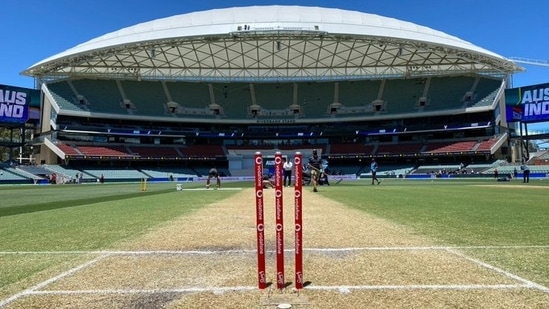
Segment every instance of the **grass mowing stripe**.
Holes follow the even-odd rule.
[[[547,260],[549,253],[549,206],[546,202],[549,197],[548,182],[541,182],[533,184],[511,183],[497,183],[493,181],[413,181],[386,180],[379,186],[372,186],[365,182],[358,188],[360,181],[348,186],[342,185],[319,191],[323,195],[374,215],[412,228],[418,233],[428,236],[444,246],[472,247],[466,251],[470,255],[545,286],[549,286],[549,264]],[[502,248],[489,250],[486,246],[542,246],[537,248],[515,250]]]
[[[19,206],[23,206],[31,204],[38,204],[70,200],[75,200],[101,196],[114,196],[122,194],[141,193],[147,193],[172,188],[166,184],[160,184],[147,187],[147,191],[141,192],[139,184],[133,183],[118,183],[116,184],[90,184],[78,185],[74,184],[47,186],[27,186],[13,187],[14,190],[7,190],[12,187],[4,187],[0,186],[0,199],[2,202],[0,209],[8,207]]]
[[[355,186],[349,187],[341,186],[330,188],[328,196],[351,206],[373,214],[408,226],[443,243],[461,246],[474,245],[547,245],[549,238],[549,206],[542,201],[549,199],[549,190],[524,188],[514,189],[505,186],[499,187],[465,186],[458,181],[446,182],[441,185],[436,182],[416,182],[386,181],[380,186],[364,185],[358,193]],[[484,184],[495,184],[490,181],[485,181]]]
[[[2,197],[8,195],[17,197],[7,200],[14,201],[11,205],[4,202],[2,212],[18,211],[18,214],[0,216],[0,251],[10,252],[36,251],[61,252],[99,250],[116,248],[116,243],[140,236],[156,226],[237,193],[239,191],[191,192],[177,192],[173,184],[149,184],[147,192],[139,192],[137,184],[111,185],[74,186],[29,187],[12,191],[5,189],[1,190]],[[0,264],[7,267],[0,267],[0,292],[17,282],[24,281],[50,269],[61,262],[79,258],[49,258],[47,254],[36,257],[17,254],[13,257],[0,255]],[[39,211],[20,211],[32,209],[26,207],[36,207]],[[49,201],[36,206],[36,201]],[[58,205],[49,209],[45,209],[49,205]],[[41,263],[34,263],[38,257]],[[86,199],[92,193],[94,197]]]
[[[138,197],[162,194],[174,191],[166,189],[161,191],[128,193],[117,195],[106,195],[77,199],[71,199],[60,201],[49,202],[45,203],[31,204],[19,206],[4,207],[0,208],[0,217],[41,211],[45,211],[62,208],[79,206],[111,201],[123,200]]]
[[[110,248],[116,242],[140,235],[157,225],[200,208],[213,202],[218,201],[235,194],[240,191],[214,191],[210,192],[196,191],[181,192],[174,189],[170,193],[165,191],[166,187],[157,191],[151,191],[165,194],[145,194],[137,193],[129,199],[126,193],[119,195],[126,198],[110,196],[101,201],[94,199],[88,200],[89,204],[82,203],[78,206],[52,209],[45,211],[23,213],[16,215],[0,217],[0,251],[54,251],[93,250]],[[44,194],[56,194],[52,191],[43,191]]]

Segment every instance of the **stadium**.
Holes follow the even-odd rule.
[[[542,157],[536,166],[522,131],[523,122],[544,121],[545,109],[537,99],[543,85],[512,89],[512,75],[524,70],[511,60],[449,34],[401,20],[366,13],[330,8],[294,6],[254,6],[208,10],[158,19],[108,33],[33,64],[22,73],[35,79],[39,89],[1,86],[0,124],[22,139],[0,140],[0,147],[23,148],[18,159],[1,166],[0,183],[0,191],[0,309],[29,308],[544,308],[549,302],[549,215],[545,201],[549,194]],[[280,187],[280,168],[271,188],[261,187],[260,177],[282,155],[295,161],[294,177],[302,178],[298,151],[305,161],[317,149],[331,184],[315,190],[294,178],[293,187]],[[222,186],[215,190],[203,187],[211,166],[220,170]],[[381,185],[370,185],[370,163],[373,157],[380,164]],[[528,158],[533,182],[522,181],[523,172],[512,173]],[[493,180],[496,168],[506,181]]]
[[[517,134],[505,119],[504,89],[509,88],[512,75],[524,69],[508,59],[458,38],[423,26],[367,13],[315,7],[274,6],[219,9],[174,16],[140,24],[103,35],[31,65],[23,74],[34,78],[41,87],[40,127],[36,131],[29,160],[44,165],[69,178],[84,171],[84,181],[97,179],[101,173],[120,168],[135,172],[112,175],[107,179],[165,178],[169,175],[201,176],[214,164],[225,176],[252,176],[252,158],[255,150],[268,154],[299,151],[308,156],[315,147],[329,163],[331,173],[359,176],[368,172],[368,158],[375,157],[388,175],[423,175],[432,170],[453,172],[462,165],[469,174],[489,173],[501,162],[520,162],[525,153],[522,142],[512,140]],[[45,171],[28,171],[34,174],[45,175]]]

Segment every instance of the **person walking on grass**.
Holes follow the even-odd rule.
[[[313,192],[318,192],[317,188],[320,175],[322,167],[322,161],[318,154],[317,150],[313,149],[312,155],[309,159],[307,166],[311,171],[311,179],[313,183]]]
[[[380,183],[380,182],[376,176],[377,171],[378,167],[378,165],[375,159],[376,158],[372,158],[371,164],[370,168],[371,172],[372,183],[370,184],[374,185],[374,181],[377,182],[377,185],[381,184]]]

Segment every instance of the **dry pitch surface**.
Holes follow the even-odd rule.
[[[293,190],[285,188],[284,205],[286,258],[285,262],[287,289],[277,291],[274,284],[264,291],[257,288],[257,274],[254,190],[246,188],[229,199],[217,202],[184,217],[177,218],[137,239],[123,243],[109,251],[86,254],[87,260],[76,267],[66,269],[30,288],[14,295],[0,307],[5,308],[275,308],[282,303],[289,303],[295,308],[547,308],[549,301],[549,289],[466,255],[458,249],[438,246],[434,242],[403,227],[349,208],[305,189],[303,201],[304,239],[304,278],[307,284],[302,291],[293,290],[293,245]],[[267,259],[268,281],[275,283],[274,226],[274,190],[265,190],[266,245],[269,252]],[[203,194],[217,194],[212,190]]]

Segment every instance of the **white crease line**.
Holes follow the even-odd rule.
[[[112,289],[90,290],[51,290],[33,291],[32,294],[37,295],[69,295],[92,294],[143,294],[166,293],[188,293],[211,292],[218,293],[238,291],[249,291],[258,290],[257,286],[235,286],[233,287],[193,287],[185,288],[163,289]]]
[[[549,288],[530,281],[491,265],[467,256],[455,250],[471,248],[482,249],[492,248],[497,249],[504,248],[508,249],[513,248],[547,248],[548,246],[472,246],[470,247],[376,247],[354,248],[315,248],[303,249],[308,251],[331,252],[370,250],[388,251],[395,250],[446,250],[450,253],[454,254],[482,266],[524,283],[521,285],[392,285],[370,286],[307,286],[306,289],[317,290],[338,290],[342,292],[353,290],[422,289],[456,289],[460,290],[481,289],[504,289],[531,288],[540,290],[549,294]],[[14,295],[7,299],[0,301],[0,308],[23,296],[33,294],[37,295],[44,294],[75,294],[90,293],[94,294],[117,293],[147,293],[170,292],[184,293],[195,292],[208,292],[221,293],[227,291],[234,291],[255,290],[257,287],[233,287],[211,288],[197,288],[150,290],[95,290],[73,291],[37,291],[40,289],[60,279],[83,269],[107,257],[114,255],[139,255],[162,254],[205,254],[234,253],[255,252],[255,250],[198,251],[194,250],[190,251],[166,251],[161,250],[157,251],[78,251],[48,252],[0,252],[0,254],[103,254],[103,255],[21,292]]]
[[[319,290],[339,290],[343,292],[347,290],[413,290],[465,290],[488,289],[515,289],[526,288],[530,286],[515,284],[507,285],[503,284],[498,285],[362,285],[354,286],[350,285],[342,286],[308,286],[304,289]]]
[[[126,251],[121,250],[113,251],[104,250],[100,251],[6,251],[0,252],[0,255],[37,254],[87,254],[130,255],[155,255],[170,254],[175,255],[179,254],[183,255],[202,254],[206,255],[213,254],[240,253],[255,253],[257,249],[241,249],[237,250],[170,250]],[[335,248],[303,248],[304,251],[313,252],[334,252],[357,251],[425,251],[475,249],[549,249],[549,245],[535,245],[531,246],[458,246],[454,247],[450,246],[400,247],[357,247]],[[285,249],[285,251],[293,252],[293,249]]]
[[[239,191],[244,189],[242,188],[218,188],[220,189],[212,188],[180,188],[182,189],[178,191]]]
[[[27,294],[40,295],[68,295],[97,294],[103,295],[110,294],[143,294],[166,293],[191,293],[210,292],[218,294],[229,292],[252,291],[258,290],[257,286],[235,286],[233,287],[195,287],[185,288],[163,289],[112,289],[90,290],[66,290],[32,291]],[[491,289],[499,290],[500,289],[512,289],[535,288],[529,285],[513,284],[500,284],[498,285],[353,285],[331,286],[318,286],[310,285],[303,288],[307,290],[322,290],[326,291],[333,290],[337,290],[343,293],[353,290],[468,290]]]
[[[519,276],[506,271],[502,269],[482,261],[476,259],[466,255],[458,251],[449,248],[447,251],[458,256],[477,264],[485,268],[495,271],[508,277],[524,283],[526,286],[537,289],[546,293],[549,293],[549,288],[529,280],[523,278]]]
[[[95,263],[108,256],[109,255],[103,255],[105,256],[100,256],[92,260],[71,269],[58,275],[40,283],[30,288],[20,292],[4,300],[0,301],[0,308],[16,300],[21,297],[32,294],[36,292],[36,290],[40,289],[60,279],[70,275],[87,267]]]
[[[216,254],[245,253],[254,253],[257,251],[254,249],[244,249],[240,250],[162,250],[140,251],[31,251],[9,252],[0,252],[0,255],[38,255],[42,254],[46,255],[51,254],[51,255],[76,254],[74,255],[93,254],[108,255],[112,256],[121,255],[212,255]]]
[[[549,245],[536,245],[532,246],[458,246],[454,247],[450,246],[430,246],[398,247],[357,247],[335,248],[303,248],[304,251],[333,252],[346,251],[425,251],[433,251],[442,250],[457,249],[455,250],[464,249],[549,249]]]

